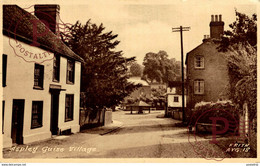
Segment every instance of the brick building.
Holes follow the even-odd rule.
[[[185,63],[187,67],[187,107],[189,111],[194,108],[195,104],[199,102],[204,101],[210,102],[211,101],[215,102],[219,100],[227,99],[227,91],[229,87],[229,80],[227,62],[225,58],[225,54],[218,51],[218,46],[217,42],[223,34],[224,30],[224,23],[222,19],[221,15],[212,15],[210,25],[210,36],[206,35],[204,37],[202,44],[201,44],[189,52],[187,54]]]

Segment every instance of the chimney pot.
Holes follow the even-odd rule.
[[[215,15],[215,22],[218,22],[218,15]]]
[[[223,21],[222,20],[222,15],[219,15],[219,22]]]
[[[214,15],[211,15],[211,21],[214,22]]]
[[[222,15],[215,15],[214,18],[215,16],[214,20],[215,19],[213,23],[211,20],[210,25],[210,38],[220,39],[224,32],[224,22],[222,20]]]

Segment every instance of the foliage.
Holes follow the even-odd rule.
[[[256,117],[256,97],[257,95],[256,86],[257,65],[256,67],[257,55],[257,49],[256,45],[257,41],[257,36],[256,32],[257,30],[257,26],[256,22],[257,18],[256,14],[254,14],[250,17],[236,11],[236,21],[229,25],[232,31],[225,31],[225,34],[220,43],[220,51],[227,52],[226,56],[228,61],[228,66],[230,81],[230,97],[240,110],[242,110],[242,105],[247,101],[249,108],[250,121]]]
[[[257,70],[256,66],[257,60],[257,56],[256,49],[249,44],[245,45],[245,44],[238,43],[240,44],[235,44],[229,47],[230,52],[231,53],[227,55],[229,71],[230,79],[230,96],[233,100],[236,104],[237,103],[239,108],[242,108],[243,104],[246,102],[248,103],[250,114],[250,120],[252,120],[256,115],[256,102],[257,92],[256,90],[257,86],[256,81],[257,83]]]
[[[237,122],[239,121],[239,117],[235,109],[234,103],[233,105],[231,101],[218,101],[214,103],[212,102],[201,102],[196,104],[191,118],[190,125],[195,125],[196,121],[198,123],[207,123],[212,124],[212,122],[210,119],[210,117],[221,117],[225,118],[230,122]],[[218,122],[221,124],[222,121]]]
[[[136,76],[141,77],[143,72],[142,66],[139,64],[135,62],[130,66],[131,77],[132,76]]]
[[[227,51],[229,46],[238,43],[242,43],[244,44],[249,43],[251,46],[256,47],[257,41],[257,15],[255,14],[252,15],[252,17],[250,17],[245,14],[241,13],[236,10],[235,11],[236,17],[236,21],[229,25],[229,27],[233,30],[228,30],[224,32],[224,36],[223,36],[220,48],[223,50],[221,51]]]
[[[167,52],[163,51],[159,51],[158,53],[154,53],[150,52],[145,55],[143,62],[144,68],[143,75],[143,79],[144,79],[150,82],[156,81],[160,83],[166,83],[170,80],[172,81],[176,80],[177,77],[180,76],[180,63],[176,62],[175,59],[168,59],[168,55]]]
[[[122,55],[122,51],[115,51],[116,46],[120,43],[116,38],[118,36],[113,34],[112,31],[108,32],[104,32],[105,28],[102,23],[98,26],[92,23],[89,20],[83,25],[77,21],[75,24],[68,28],[70,33],[62,33],[61,36],[63,41],[67,45],[77,54],[83,58],[85,62],[82,64],[82,68],[81,91],[85,93],[84,102],[84,107],[89,107],[95,109],[101,109],[105,107],[111,107],[118,104],[130,93],[135,89],[135,85],[131,83],[127,82],[127,64],[134,61],[135,57],[129,58],[124,58]]]
[[[155,88],[151,89],[151,94],[153,98],[158,99],[164,99],[165,97],[164,96],[166,92],[166,89],[164,88],[158,87],[160,88]]]

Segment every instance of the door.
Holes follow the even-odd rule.
[[[12,142],[15,143],[19,144],[23,144],[23,130],[24,112],[24,100],[18,100],[14,99],[13,102],[12,119],[12,130],[11,134]]]
[[[59,101],[59,90],[58,92],[54,91],[51,94],[51,130],[50,128],[52,135],[57,135],[58,133],[58,117]]]

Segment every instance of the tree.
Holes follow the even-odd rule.
[[[231,24],[228,26],[232,29],[224,32],[224,36],[222,37],[222,41],[220,47],[222,51],[227,51],[228,47],[231,45],[238,43],[247,44],[248,42],[251,46],[256,47],[257,41],[257,15],[255,14],[252,15],[252,17],[250,17],[243,13],[241,13],[236,10],[235,11],[236,17],[236,21],[235,21]]]
[[[69,46],[74,52],[83,58],[85,62],[82,64],[82,68],[81,91],[85,93],[85,107],[89,107],[95,110],[99,110],[105,107],[110,107],[114,106],[118,104],[130,93],[137,87],[132,84],[127,82],[127,64],[134,61],[136,59],[134,57],[130,58],[124,58],[122,55],[122,51],[115,51],[116,46],[120,43],[116,39],[117,35],[112,34],[112,31],[108,32],[104,32],[105,28],[102,23],[98,26],[92,23],[88,20],[85,25],[83,25],[77,21],[75,24],[68,28],[70,33],[62,33],[61,37],[65,44]]]
[[[131,77],[132,76],[137,76],[141,77],[143,72],[143,69],[141,65],[135,62],[130,66]]]
[[[230,80],[230,96],[234,103],[236,103],[240,110],[244,103],[248,103],[249,107],[249,118],[251,122],[256,116],[256,99],[257,93],[256,88],[256,79],[257,70],[256,66],[257,62],[257,46],[256,48],[257,39],[256,41],[257,36],[256,32],[257,28],[256,22],[257,18],[255,13],[250,17],[245,14],[236,11],[236,21],[231,24],[230,25],[231,30],[225,31],[220,44],[220,51],[227,52],[228,67]]]
[[[158,53],[154,53],[150,52],[145,55],[143,62],[144,67],[143,76],[144,79],[149,80],[149,82],[157,81],[158,82],[166,83],[170,80],[176,80],[176,79],[180,74],[180,67],[178,63],[173,59],[168,59],[168,55],[167,52],[163,51],[159,51]]]

